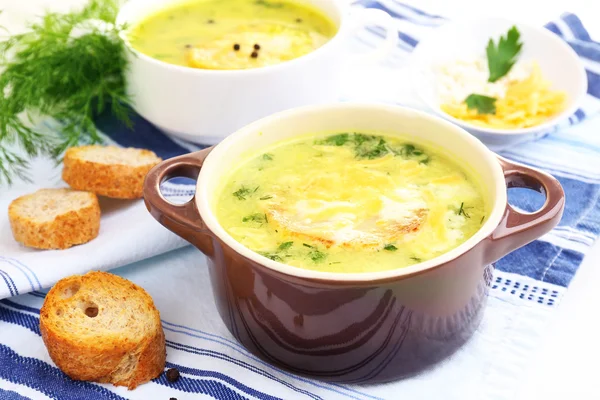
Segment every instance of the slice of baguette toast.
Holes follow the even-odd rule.
[[[56,283],[47,295],[40,313],[40,328],[43,340],[54,363],[66,374],[74,380],[93,381],[103,383],[111,383],[117,386],[126,386],[130,390],[160,375],[164,369],[166,360],[165,338],[158,311],[155,307],[152,298],[144,289],[121,277],[105,272],[92,271],[84,275],[77,275],[65,278]]]
[[[97,237],[100,226],[100,209],[97,196],[93,193],[68,189],[42,189],[30,194],[22,196],[12,201],[8,209],[9,220],[14,239],[26,246],[41,249],[65,249],[75,245],[85,243]]]
[[[162,160],[154,153],[148,150],[132,148],[122,148],[114,146],[108,146],[91,145],[70,148],[66,151],[63,162],[64,164],[62,178],[74,189],[90,191],[103,196],[122,199],[134,199],[142,197],[144,179],[149,170]]]

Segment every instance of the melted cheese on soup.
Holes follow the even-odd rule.
[[[427,260],[453,249],[473,235],[481,227],[486,215],[486,209],[480,188],[467,172],[441,152],[394,137],[353,133],[304,138],[283,142],[243,162],[229,174],[215,199],[214,207],[220,223],[230,235],[248,248],[274,260],[304,268],[335,272],[359,272],[385,270],[403,267]]]
[[[269,0],[197,0],[192,2],[178,4],[150,16],[132,28],[129,34],[129,39],[133,47],[142,53],[169,63],[203,69],[245,69],[273,65],[305,55],[326,43],[337,31],[335,24],[318,10],[307,5],[302,5],[289,1]]]

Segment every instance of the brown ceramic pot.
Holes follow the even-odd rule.
[[[564,193],[558,181],[546,173],[498,157],[476,139],[460,128],[433,116],[413,110],[391,106],[341,103],[336,105],[307,107],[279,113],[253,123],[233,134],[215,147],[166,160],[151,170],[146,179],[144,191],[145,202],[152,215],[162,224],[194,245],[207,256],[217,307],[223,320],[233,335],[249,350],[273,364],[295,372],[329,380],[358,383],[384,381],[414,373],[449,355],[470,337],[480,321],[493,271],[492,263],[508,253],[534,240],[552,229],[560,220],[564,206]],[[279,140],[308,133],[341,131],[382,132],[411,137],[445,150],[465,167],[475,172],[484,188],[489,215],[478,232],[458,247],[434,259],[408,267],[382,272],[344,274],[305,270],[271,260],[249,250],[229,236],[219,224],[213,212],[213,196],[224,174],[246,153],[258,151]],[[197,179],[196,196],[181,206],[170,203],[160,194],[160,184],[175,175]],[[536,190],[546,195],[545,204],[535,213],[521,213],[507,204],[507,190],[510,186]]]

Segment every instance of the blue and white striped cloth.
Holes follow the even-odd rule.
[[[540,239],[500,260],[497,264],[487,309],[482,324],[469,342],[447,360],[412,378],[389,384],[364,387],[326,383],[296,376],[273,367],[250,354],[232,338],[220,320],[214,305],[205,260],[202,255],[168,232],[150,218],[141,202],[104,202],[101,235],[91,243],[61,252],[28,250],[15,245],[5,217],[0,222],[0,299],[0,353],[0,399],[151,399],[186,398],[244,399],[398,399],[401,392],[404,399],[510,399],[518,389],[519,380],[548,320],[589,248],[600,233],[600,134],[600,61],[600,43],[593,42],[577,17],[569,13],[545,26],[566,40],[578,53],[587,69],[589,88],[584,104],[569,121],[570,125],[537,141],[503,151],[503,156],[546,170],[560,179],[567,196],[565,214],[558,227]],[[62,277],[95,269],[112,269],[124,266],[113,271],[147,288],[160,311],[167,339],[168,367],[178,367],[183,378],[172,385],[163,376],[133,391],[100,384],[71,381],[53,365],[42,343],[38,326],[39,311],[47,288]],[[403,99],[395,75],[423,33],[443,23],[445,19],[390,0],[360,0],[354,7],[374,7],[383,9],[395,17],[400,31],[401,44],[389,60],[369,71],[360,70],[362,78],[349,85],[343,99],[374,100],[410,105],[410,99]],[[167,137],[140,118],[136,118],[135,133],[129,132],[109,116],[102,116],[97,122],[109,140],[124,146],[147,147],[166,158],[194,150],[197,146]],[[13,198],[42,186],[61,185],[60,172],[43,160],[35,165],[35,185],[18,185],[0,195],[0,209],[4,209]],[[522,210],[534,210],[543,200],[540,196],[525,190],[510,190],[510,202]],[[375,29],[362,31],[353,44],[355,51],[367,50],[381,40],[381,32]],[[193,186],[170,184],[164,190],[175,199],[190,196]]]

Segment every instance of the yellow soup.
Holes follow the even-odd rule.
[[[336,34],[337,28],[331,20],[318,10],[310,6],[289,1],[271,0],[197,0],[192,2],[180,3],[154,14],[132,27],[129,36],[130,43],[137,50],[149,56],[173,64],[204,69],[243,69],[260,67],[276,64],[302,56],[321,46]]]
[[[470,174],[440,151],[395,137],[354,133],[342,133],[329,136],[320,135],[295,139],[277,144],[243,162],[228,174],[215,198],[214,208],[219,222],[231,236],[248,248],[274,260],[298,267],[329,272],[368,272],[395,269],[428,260],[456,247],[473,235],[482,225],[487,214],[480,186]]]

